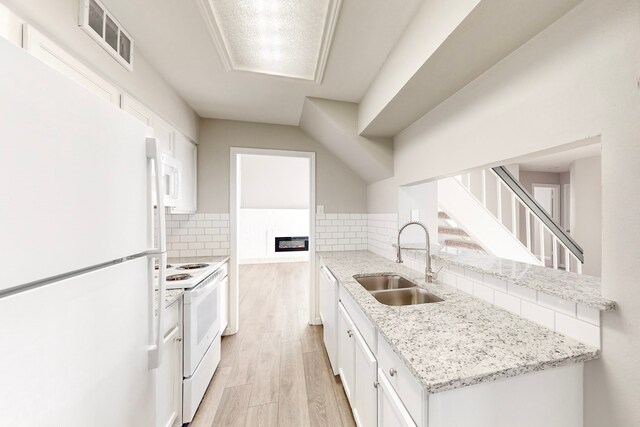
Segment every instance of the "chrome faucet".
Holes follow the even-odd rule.
[[[409,221],[400,228],[398,233],[397,242],[397,263],[403,263],[401,251],[402,249],[400,242],[401,234],[404,229],[411,225],[417,225],[423,228],[425,232],[426,238],[426,248],[424,249],[426,252],[426,257],[425,280],[428,283],[433,283],[437,278],[437,273],[432,270],[431,262],[430,247],[430,238],[428,230],[426,226],[422,222],[414,221]],[[418,250],[424,250],[422,249],[415,249]]]

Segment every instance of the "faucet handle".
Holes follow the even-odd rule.
[[[439,271],[433,272],[432,270],[428,270],[427,272],[427,276],[433,281],[436,281],[438,277],[439,272],[443,269],[443,266],[442,266],[437,270]]]

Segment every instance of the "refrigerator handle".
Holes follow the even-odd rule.
[[[150,325],[153,325],[155,319],[155,327],[151,329],[152,341],[148,347],[149,363],[149,369],[159,368],[161,361],[162,335],[163,320],[165,308],[166,272],[167,259],[166,250],[166,235],[165,220],[164,197],[164,183],[162,177],[162,165],[160,159],[160,152],[156,138],[152,137],[147,137],[146,142],[147,157],[155,171],[155,182],[156,200],[158,216],[158,246],[149,251],[148,254],[159,259],[158,280],[158,295],[157,314],[155,314],[153,272],[149,276],[150,290],[151,294],[149,311]],[[152,202],[149,209],[153,210]],[[149,168],[149,174],[151,174],[151,168]]]

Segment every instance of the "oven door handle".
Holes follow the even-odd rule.
[[[222,273],[219,269],[218,271],[214,272],[211,279],[208,283],[201,285],[196,286],[196,287],[189,291],[189,295],[192,300],[200,297],[205,294],[212,292],[215,288],[219,286]]]

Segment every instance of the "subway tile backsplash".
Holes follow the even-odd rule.
[[[229,213],[199,213],[195,214],[166,214],[167,242],[167,252],[169,257],[219,256],[229,255]]]

